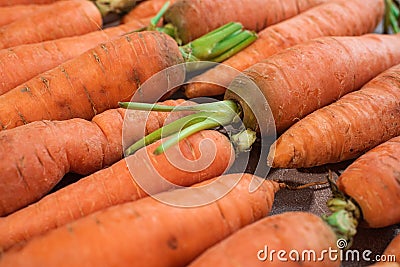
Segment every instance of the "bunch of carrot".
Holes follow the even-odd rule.
[[[137,1],[38,0],[34,1],[14,0],[0,6],[0,69],[0,101],[0,217],[0,266],[77,266],[84,262],[86,266],[256,266],[266,264],[282,267],[282,262],[270,257],[268,250],[304,251],[313,250],[316,254],[337,246],[337,241],[343,239],[351,243],[361,222],[372,229],[400,223],[400,130],[398,121],[400,97],[400,35],[370,34],[384,16],[384,29],[398,32],[399,7],[396,1],[370,0],[280,0],[237,1],[181,0],[148,0],[141,3],[121,19],[123,24],[102,30],[103,19],[111,12],[128,12]],[[355,159],[335,182],[330,180],[333,196],[327,203],[331,213],[321,218],[308,212],[290,212],[268,217],[275,195],[285,184],[243,173],[224,175],[234,162],[235,154],[250,148],[256,135],[280,135],[269,153],[268,164],[276,168],[304,168]],[[228,86],[222,102],[201,104],[172,99],[159,104],[127,103],[132,97],[144,103],[167,98],[172,94],[162,88],[173,88],[173,94],[186,80],[185,62],[202,60],[224,62],[235,70],[231,72],[218,66],[194,78],[184,88],[187,97],[223,94]],[[69,172],[88,176],[55,192],[47,193]],[[233,124],[234,129],[240,117],[243,122],[239,131],[248,130],[229,139],[214,128]],[[319,261],[301,260],[301,266],[339,266],[341,261],[325,258]],[[149,92],[143,85],[156,73],[164,73]],[[398,255],[397,238],[385,253]],[[115,109],[119,107],[152,111],[148,112]],[[297,266],[300,260],[294,259],[284,264]],[[45,15],[52,19],[39,21]]]

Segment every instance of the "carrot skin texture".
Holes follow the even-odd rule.
[[[100,45],[88,51],[83,54],[33,78],[25,83],[0,96],[0,126],[3,130],[13,128],[33,121],[44,120],[64,120],[72,118],[90,119],[95,115],[109,109],[118,107],[118,101],[129,101],[139,86],[154,74],[166,68],[183,62],[183,58],[175,41],[165,34],[157,32],[143,32],[141,33],[134,33]],[[170,79],[182,79],[180,75],[176,73],[170,73]]]
[[[335,101],[346,94],[360,88],[371,79],[392,66],[400,63],[400,52],[398,48],[400,44],[400,35],[367,34],[359,37],[322,37],[287,49],[247,69],[244,73],[247,77],[239,76],[233,81],[225,95],[225,99],[237,100],[244,109],[244,117],[243,122],[249,127],[259,131],[260,124],[264,129],[264,133],[268,133],[275,125],[277,133],[282,133],[297,121],[314,111]],[[262,92],[271,110],[274,120],[268,115],[261,117],[262,121],[257,124],[251,112],[252,91],[256,93]],[[258,86],[249,87],[249,79]],[[237,92],[247,100],[237,96]]]
[[[144,19],[134,21],[132,20],[129,24],[121,25],[103,30],[91,32],[83,35],[62,38],[38,43],[22,45],[6,49],[0,50],[0,69],[6,70],[0,73],[0,95],[9,91],[39,74],[55,67],[66,61],[76,57],[88,50],[103,42],[106,42],[119,37],[122,35],[145,26],[149,20]]]
[[[165,23],[172,23],[177,29],[178,35],[183,43],[187,43],[225,24],[233,21],[242,23],[247,30],[259,31],[268,26],[294,16],[308,9],[327,1],[325,0],[254,0],[223,1],[203,0],[179,0],[170,6],[164,16]],[[219,12],[209,12],[214,10]]]
[[[168,0],[148,0],[140,3],[124,16],[121,21],[123,23],[129,23],[138,19],[141,19],[155,16],[162,7],[166,2]],[[170,4],[174,4],[175,0],[169,0]]]
[[[51,9],[41,12],[32,15],[0,27],[0,49],[11,47],[24,44],[33,43],[56,39],[64,37],[79,35],[94,31],[100,29],[102,25],[102,20],[100,12],[92,2],[83,0],[71,0],[69,1],[61,1],[53,4]],[[67,25],[65,21],[69,22]]]
[[[363,219],[369,227],[378,228],[395,224],[400,222],[400,186],[399,182],[400,166],[400,137],[396,137],[382,144],[371,150],[356,160],[342,173],[337,182],[339,189],[354,199],[360,207],[363,215]]]
[[[303,212],[287,212],[281,214],[267,217],[260,220],[243,228],[216,245],[210,248],[190,264],[189,267],[212,266],[300,266],[340,266],[340,261],[330,261],[328,254],[325,254],[324,261],[309,261],[306,257],[304,261],[294,261],[290,260],[289,255],[290,251],[295,250],[299,253],[301,258],[302,251],[308,250],[312,250],[316,252],[316,258],[320,257],[322,250],[336,249],[336,237],[334,233],[326,223],[320,218],[314,214]],[[278,251],[281,250],[287,251],[285,257],[289,261],[280,261],[277,257],[277,253],[273,254],[271,259],[270,254],[272,250]],[[264,250],[260,257],[267,257],[265,261],[259,260],[257,254],[259,250]],[[265,246],[269,249],[266,251]]]
[[[253,176],[248,174],[232,174],[217,178],[209,187],[200,187],[194,192],[187,189],[172,191],[160,194],[164,200],[171,199],[178,199],[190,201],[194,198],[198,198],[221,195],[221,190],[225,191],[233,186],[238,176],[243,176],[240,181],[228,194],[216,201],[202,206],[185,208],[168,205],[149,197],[140,200],[111,207],[88,216],[31,240],[20,250],[8,250],[0,260],[0,267],[12,263],[13,267],[27,264],[31,266],[75,266],[84,261],[86,266],[131,266],[133,262],[138,266],[160,266],[160,258],[165,266],[183,266],[187,264],[206,249],[240,228],[254,221],[263,217],[270,211],[274,197],[274,193],[279,189],[277,184],[271,181],[265,181],[255,192],[249,193],[249,184]],[[157,251],[158,258],[151,253],[144,253],[147,251]]]
[[[6,0],[8,1],[4,1],[0,2],[0,6],[10,6],[19,5],[36,4],[48,4],[59,1],[61,0]]]
[[[144,134],[148,134],[168,123],[188,114],[187,112],[173,112],[169,117],[167,113],[155,112],[127,111],[123,109],[113,109],[104,112],[94,117],[92,122],[77,118],[64,121],[40,121],[31,123],[27,125],[6,131],[0,132],[0,216],[4,216],[37,200],[50,191],[62,178],[65,174],[70,172],[85,175],[89,174],[111,165],[123,157],[123,143],[132,144],[141,138]],[[185,105],[191,103],[183,100],[168,100],[162,103],[168,105]],[[130,116],[125,121],[125,115]]]
[[[312,113],[295,124],[279,137],[275,143],[273,151],[269,156],[270,165],[281,168],[293,168],[308,167],[343,161],[358,157],[374,147],[400,134],[400,125],[398,121],[400,114],[400,65],[396,65],[382,73],[363,86],[360,90],[351,93],[344,96],[336,102]]]
[[[185,95],[189,98],[205,96],[222,95],[234,78],[240,72],[286,48],[290,47],[315,38],[326,36],[353,36],[360,35],[371,32],[375,29],[382,17],[384,12],[384,5],[383,1],[377,0],[370,0],[364,1],[360,0],[350,1],[331,1],[327,3],[319,5],[292,18],[267,28],[258,33],[258,39],[248,47],[222,63],[227,66],[216,67],[192,79],[189,84],[185,87]],[[232,67],[233,71],[229,71],[228,67]]]
[[[52,5],[39,5],[31,4],[23,5],[7,6],[1,7],[1,3],[0,6],[0,26],[2,26],[8,24],[17,20],[33,14],[39,12],[41,12],[47,10],[52,7],[50,6]]]
[[[217,131],[204,131],[190,137],[185,141],[181,142],[179,147],[174,147],[169,153],[156,156],[151,152],[160,144],[160,141],[140,150],[130,157],[121,160],[108,168],[99,171],[45,197],[37,202],[6,217],[0,218],[0,247],[4,250],[19,242],[28,240],[35,236],[42,234],[54,228],[61,226],[99,210],[115,205],[140,199],[146,196],[148,191],[144,191],[141,187],[146,181],[141,179],[145,179],[155,183],[161,178],[181,186],[189,186],[207,179],[213,178],[223,174],[230,166],[234,160],[234,151],[228,139]],[[170,190],[171,187],[161,183],[156,183],[152,189],[154,193]],[[202,155],[202,151],[215,152],[215,159],[211,160],[206,156]],[[202,166],[202,168],[192,167],[183,165],[191,164],[190,161],[196,161],[195,163]],[[211,142],[203,142],[207,137]],[[25,223],[29,217],[29,224]],[[178,156],[180,161],[175,160]]]

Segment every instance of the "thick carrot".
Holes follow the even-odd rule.
[[[248,0],[226,1],[202,0],[179,0],[170,6],[164,16],[164,20],[166,24],[172,24],[175,28],[177,35],[176,37],[184,43],[189,42],[229,22],[234,21],[242,23],[245,28],[250,30],[259,31],[268,26],[294,16],[310,8],[325,2],[327,0]]]
[[[344,96],[335,103],[315,111],[295,124],[280,136],[269,156],[270,165],[282,168],[291,168],[308,167],[343,161],[357,157],[383,142],[400,135],[400,125],[397,120],[400,115],[400,64],[382,73],[365,85],[359,90]]]
[[[8,24],[17,20],[36,13],[48,10],[53,7],[50,5],[39,5],[31,4],[23,5],[7,6],[1,7],[1,3],[0,6],[0,26],[2,26]]]
[[[156,156],[152,153],[155,143],[120,161],[110,167],[97,172],[45,197],[38,202],[5,217],[0,219],[0,248],[6,249],[19,242],[27,240],[33,237],[107,207],[143,198],[149,193],[153,194],[173,189],[173,186],[163,183],[164,179],[176,185],[187,186],[221,175],[230,167],[234,157],[234,151],[228,139],[217,131],[208,130],[192,136],[181,143],[168,153]],[[143,189],[144,185],[151,186],[151,188]],[[29,218],[29,225],[25,223]]]
[[[385,250],[383,254],[380,258],[380,262],[379,263],[372,265],[375,266],[396,267],[400,267],[400,234],[398,234],[390,243]]]
[[[61,1],[59,0],[6,0],[0,2],[0,6],[11,6],[20,5],[37,4],[50,4],[54,2]]]
[[[400,137],[396,137],[380,145],[366,153],[351,164],[340,176],[337,182],[339,189],[356,201],[360,207],[362,212],[363,218],[369,227],[375,228],[388,226],[393,224],[400,223],[400,186],[399,182],[400,164]]]
[[[0,73],[0,95],[5,93],[15,87],[41,73],[51,69],[66,61],[75,57],[103,42],[109,41],[129,32],[139,29],[148,24],[149,19],[132,21],[128,24],[121,25],[103,30],[93,32],[79,36],[67,37],[49,41],[38,43],[22,45],[11,48],[0,50],[0,69],[5,70]]]
[[[258,33],[259,38],[251,45],[227,60],[223,62],[223,66],[218,66],[192,79],[189,84],[184,87],[185,95],[189,98],[218,95],[222,95],[234,78],[240,72],[276,53],[286,48],[306,41],[315,38],[325,36],[343,36],[360,35],[373,31],[381,19],[384,11],[384,5],[382,0],[356,0],[354,1],[331,1],[313,8],[292,18],[267,28]],[[233,68],[231,71],[229,67]]]
[[[209,198],[218,198],[234,186],[230,192],[223,197],[206,205],[194,207],[181,207],[167,204],[150,197],[137,201],[115,206],[93,214],[31,240],[20,250],[8,250],[0,260],[0,266],[21,266],[29,263],[30,266],[78,266],[83,262],[88,266],[160,266],[161,261],[164,266],[184,266],[208,248],[240,228],[252,222],[265,216],[271,208],[275,193],[280,185],[270,181],[264,181],[256,191],[249,193],[249,186],[251,179],[256,178],[248,174],[232,174],[218,178],[206,186],[191,188],[163,193],[158,195],[163,201],[186,204],[199,200]],[[243,176],[238,184],[234,187],[239,176]],[[158,257],[153,257],[156,250]]]
[[[71,36],[80,35],[100,29],[102,25],[102,20],[101,13],[91,1],[81,0],[71,0],[67,1],[61,1],[54,3],[50,9],[46,11],[39,12],[30,16],[20,19],[12,23],[0,27],[0,49],[2,49],[28,43],[34,43]]]
[[[142,33],[134,33],[100,45],[86,52],[79,56],[35,77],[5,94],[0,96],[0,124],[3,129],[10,129],[34,121],[47,119],[62,120],[78,117],[79,118],[90,119],[95,115],[111,108],[116,108],[121,99],[130,99],[141,84],[154,74],[170,66],[183,62],[182,56],[175,41],[165,34],[154,32],[144,32]],[[171,79],[175,78],[171,73]]]
[[[0,132],[0,217],[23,207],[39,199],[51,190],[61,179],[66,173],[70,172],[85,175],[92,173],[110,165],[121,159],[123,155],[123,143],[132,144],[141,138],[144,134],[148,134],[168,123],[188,114],[187,112],[179,112],[170,116],[165,113],[127,112],[123,109],[113,109],[104,112],[94,117],[92,121],[88,121],[81,119],[74,119],[63,121],[38,121],[10,130]],[[167,105],[188,105],[182,100],[170,100],[163,102]]]
[[[148,1],[141,2],[122,18],[122,23],[129,23],[138,19],[141,19],[155,16],[162,7],[167,1],[168,0],[146,0]],[[172,0],[168,1],[172,4],[176,1]]]
[[[319,217],[310,213],[302,212],[287,212],[282,214],[267,217],[243,228],[216,245],[210,248],[188,266],[190,267],[209,266],[316,266],[340,266],[340,260],[334,259],[334,255],[339,259],[339,254],[326,253],[331,250],[337,250],[335,234],[329,226]],[[284,253],[278,253],[281,249]]]

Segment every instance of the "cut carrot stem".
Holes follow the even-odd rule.
[[[103,18],[109,14],[114,13],[115,13],[119,14],[128,12],[131,9],[135,6],[137,0],[92,0],[96,6],[99,10]]]
[[[167,10],[170,4],[170,3],[168,0],[162,7],[158,13],[151,19],[149,28],[156,29],[156,26]]]

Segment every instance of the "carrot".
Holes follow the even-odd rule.
[[[137,6],[133,8],[130,12],[123,16],[121,22],[124,23],[128,23],[136,20],[155,16],[162,7],[167,1],[167,0],[148,0],[138,4]],[[174,1],[168,0],[172,4],[176,1]]]
[[[65,174],[70,172],[85,175],[92,173],[110,165],[121,159],[123,155],[123,143],[128,144],[134,143],[145,134],[151,133],[162,126],[187,114],[187,112],[177,113],[172,116],[164,113],[153,112],[149,113],[137,112],[127,112],[123,109],[113,109],[104,112],[94,117],[92,121],[88,121],[81,119],[74,119],[63,121],[38,121],[10,130],[0,132],[0,216],[3,216],[38,200],[51,190],[61,179]],[[183,100],[169,100],[163,103],[167,105],[186,105]]]
[[[268,26],[294,16],[308,9],[327,1],[325,0],[252,0],[225,1],[203,0],[177,0],[174,4],[170,6],[164,16],[164,23],[171,25],[175,28],[176,38],[185,43],[189,42],[231,21],[241,22],[247,30],[259,31]]]
[[[59,0],[8,0],[6,1],[2,1],[0,2],[0,6],[12,6],[19,5],[36,4],[50,4],[54,2],[61,1]]]
[[[335,260],[334,256],[339,257],[338,253],[332,254],[330,259],[328,251],[333,249],[337,250],[336,241],[336,236],[330,227],[319,217],[310,213],[302,212],[288,212],[281,214],[267,217],[243,228],[216,245],[210,248],[190,264],[189,267],[210,266],[305,266],[340,266],[340,260]],[[277,254],[281,249],[284,253]],[[325,249],[326,253],[322,254]]]
[[[84,35],[69,37],[38,43],[22,45],[11,48],[0,50],[0,68],[5,71],[0,72],[0,95],[3,94],[17,86],[41,73],[51,69],[66,61],[75,57],[103,42],[115,39],[124,34],[143,27],[148,24],[149,19],[131,21],[131,23],[110,28],[100,31],[95,31]]]
[[[288,47],[319,37],[326,36],[341,36],[360,35],[373,31],[381,19],[384,11],[383,1],[377,0],[370,0],[364,1],[360,0],[352,1],[342,0],[344,1],[330,1],[315,7],[290,19],[269,27],[258,33],[259,38],[250,46],[223,62],[223,66],[217,66],[194,78],[184,87],[185,95],[189,98],[218,95],[224,94],[226,89],[232,81],[240,72]]]
[[[340,190],[355,200],[361,209],[363,218],[367,225],[374,228],[389,226],[400,222],[400,186],[399,182],[400,162],[400,137],[396,137],[382,144],[371,150],[353,162],[339,177],[337,184]]]
[[[210,121],[219,122],[210,125],[214,126],[232,124],[238,115],[242,116],[243,126],[258,132],[263,136],[273,136],[283,132],[297,121],[314,111],[333,102],[346,94],[358,89],[380,73],[392,66],[400,63],[400,35],[389,35],[369,34],[364,36],[354,37],[322,37],[287,49],[249,68],[232,82],[222,102],[208,104],[203,108],[207,113],[208,119],[191,126],[191,133],[196,132],[196,128],[207,129]],[[121,107],[135,106],[131,104],[120,103]],[[204,110],[200,104],[195,110]]]
[[[17,20],[33,14],[51,9],[53,7],[50,5],[28,4],[24,5],[7,6],[1,7],[0,3],[0,26],[2,26],[8,24]]]
[[[84,262],[86,266],[145,266],[160,266],[160,259],[164,266],[183,266],[187,264],[206,249],[240,228],[252,222],[265,216],[271,208],[274,197],[274,192],[278,190],[279,185],[270,181],[264,181],[256,191],[249,193],[250,180],[258,178],[248,174],[230,174],[207,182],[208,185],[162,193],[155,196],[165,202],[185,205],[210,198],[218,198],[228,191],[225,196],[208,204],[195,207],[184,207],[167,204],[150,197],[116,206],[103,210],[64,226],[31,240],[20,250],[8,250],[0,260],[0,266],[21,266],[27,263],[31,266],[77,266]],[[156,250],[158,257],[153,257]]]
[[[96,114],[118,106],[118,101],[129,100],[140,86],[150,77],[162,70],[188,60],[211,60],[225,58],[231,55],[233,51],[243,48],[243,43],[250,44],[255,38],[253,33],[243,30],[241,25],[236,23],[230,23],[206,36],[184,46],[179,47],[174,40],[165,34],[157,32],[147,32],[133,33],[99,45],[92,49],[54,68],[35,77],[23,84],[0,96],[0,128],[4,130],[13,128],[33,121],[49,119],[54,120],[63,120],[77,117],[90,120]],[[171,71],[165,71],[154,88],[154,92],[141,92],[140,97],[144,99],[152,94],[161,97],[164,92],[156,92],[157,88],[164,89],[165,85],[178,86],[184,79],[184,65]],[[236,37],[240,37],[238,42]]]
[[[362,87],[361,90],[353,92],[340,98],[337,102],[315,111],[295,124],[280,136],[269,156],[270,165],[282,168],[291,168],[308,167],[347,160],[355,158],[383,142],[400,135],[400,126],[398,119],[400,112],[400,64],[387,70]]]
[[[398,234],[391,242],[387,247],[384,252],[380,257],[380,262],[377,263],[372,266],[399,267],[400,259],[400,235]]]
[[[53,4],[49,10],[36,13],[8,24],[0,27],[0,49],[2,49],[28,43],[34,43],[71,36],[79,35],[98,30],[102,24],[102,20],[100,12],[91,1],[81,0],[71,0],[69,1],[60,1]]]
[[[233,161],[234,152],[228,138],[216,131],[207,130],[194,135],[182,142],[169,153],[156,156],[151,150],[156,143],[140,150],[135,154],[120,161],[108,168],[99,171],[43,198],[39,201],[0,220],[0,248],[6,249],[17,243],[28,239],[107,207],[143,198],[149,194],[153,194],[173,189],[173,185],[188,186],[223,174],[230,166]],[[172,183],[166,184],[163,179]],[[25,223],[29,218],[29,226]]]

